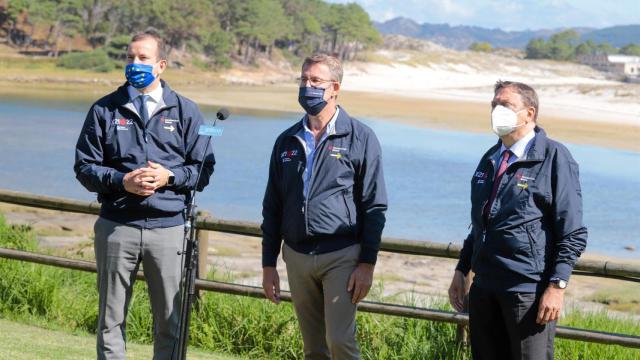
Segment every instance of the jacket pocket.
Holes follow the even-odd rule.
[[[322,199],[312,198],[309,203],[307,216],[307,220],[309,224],[309,235],[345,235],[355,233],[355,208],[352,197],[346,196],[344,190],[340,190]]]
[[[286,203],[283,212],[280,225],[282,234],[285,240],[294,243],[298,243],[304,240],[307,236],[304,209],[304,204],[302,200],[298,202],[293,199]]]
[[[542,272],[541,257],[538,249],[537,244],[530,228],[527,225],[526,230],[527,236],[529,241],[530,251],[531,251],[534,268],[537,272]]]
[[[342,191],[342,195],[346,212],[346,214],[349,224],[349,226],[353,226],[355,223],[355,208],[353,198],[353,196],[351,192],[347,190]]]

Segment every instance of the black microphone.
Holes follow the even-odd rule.
[[[221,120],[225,120],[229,117],[230,113],[228,109],[223,107],[219,109],[216,115],[217,119]]]

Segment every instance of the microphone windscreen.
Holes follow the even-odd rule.
[[[220,108],[217,113],[216,115],[218,120],[225,120],[229,117],[230,113],[228,109],[226,108]]]

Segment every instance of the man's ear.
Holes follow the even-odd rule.
[[[333,94],[332,96],[333,98],[337,98],[339,92],[341,87],[341,84],[337,82],[333,82],[332,85],[333,90]]]
[[[536,109],[533,107],[529,107],[527,110],[527,114],[530,120],[535,123],[536,113]]]
[[[166,69],[168,64],[167,60],[160,60],[158,64],[158,75],[162,74],[165,70]]]

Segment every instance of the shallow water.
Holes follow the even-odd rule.
[[[494,135],[419,128],[381,120],[365,119],[366,123],[376,131],[383,148],[383,158],[390,205],[385,236],[459,243],[466,237],[469,220],[469,181],[480,157],[496,140]],[[90,103],[76,100],[65,102],[37,99],[4,98],[0,102],[0,188],[87,200],[95,199],[75,179],[73,171],[74,147]],[[198,198],[199,207],[225,219],[261,221],[261,205],[268,169],[268,160],[275,136],[299,119],[299,114],[264,112],[235,112],[229,120],[221,124],[225,128],[223,137],[213,140],[218,164],[211,184]],[[567,144],[580,166],[585,219],[590,235],[588,252],[636,258],[637,254],[622,248],[629,245],[639,247],[638,234],[640,230],[640,153],[589,146]],[[212,108],[205,108],[206,118],[214,119]]]

